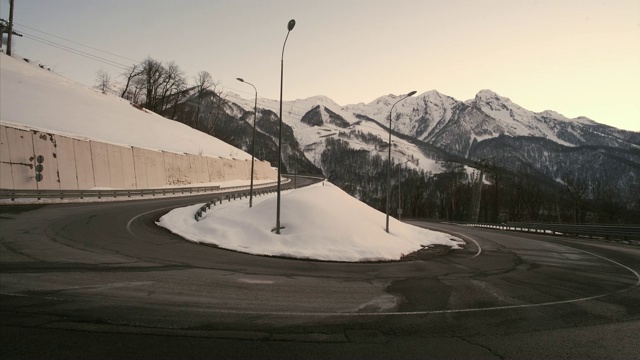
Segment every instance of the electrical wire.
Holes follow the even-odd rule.
[[[18,25],[19,27],[23,27],[43,34],[63,40],[71,43],[89,48],[98,51],[114,56],[137,63],[141,62],[140,61],[116,54],[87,45],[68,39],[59,36],[40,30],[21,24],[14,22],[14,25]]]
[[[88,53],[59,44],[52,42],[48,40],[37,37],[23,32],[23,36],[28,39],[66,51],[80,56],[112,66],[118,68],[122,70],[128,70],[129,66],[122,64],[116,63],[110,60],[93,55]]]

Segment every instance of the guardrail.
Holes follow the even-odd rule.
[[[231,191],[241,189],[248,188],[248,185],[228,187],[221,188],[218,184],[217,186],[181,187],[169,188],[116,190],[112,189],[100,190],[22,190],[0,189],[0,199],[9,199],[14,202],[17,199],[58,199],[111,198],[141,196],[139,197],[150,196],[183,195],[221,191]],[[253,186],[259,188],[273,185],[277,182],[272,182]]]
[[[197,221],[204,219],[207,211],[217,204],[221,204],[225,200],[229,201],[239,199],[245,198],[250,196],[249,192],[245,192],[239,193],[228,194],[224,196],[219,196],[204,204],[198,209],[194,215],[194,219]],[[323,181],[325,180],[325,177],[295,174],[283,174],[283,176],[295,176]],[[259,196],[268,194],[273,193],[277,191],[276,189],[265,190],[258,189],[254,191],[254,196]],[[290,177],[287,182],[291,181]]]
[[[219,196],[202,205],[196,212],[194,216],[195,220],[199,221],[205,218],[206,212],[217,204],[222,204],[225,200],[229,202],[232,200],[239,200],[243,198],[247,198],[250,196],[249,192],[238,193],[228,194],[223,196]],[[254,197],[260,196],[276,192],[273,188],[269,190],[254,190]]]
[[[615,239],[626,241],[633,240],[640,240],[640,226],[636,225],[600,225],[594,224],[582,225],[543,223],[528,223],[515,222],[503,224],[488,224],[468,223],[460,224],[470,226],[505,230],[529,232],[578,237],[603,238],[606,240]]]

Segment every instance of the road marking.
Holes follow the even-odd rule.
[[[403,312],[347,312],[343,313],[327,312],[311,313],[313,312],[262,312],[223,310],[213,312],[227,314],[266,315],[291,316],[341,316],[345,317],[364,316],[391,316],[414,315],[427,315],[436,314],[459,313],[487,311],[506,310],[524,308],[531,308],[581,302],[601,298],[617,293],[625,292],[640,286],[640,274],[629,267],[603,256],[569,246],[564,245],[552,244],[555,246],[566,247],[589,254],[602,259],[608,261],[625,269],[632,273],[636,278],[636,283],[629,287],[608,293],[575,299],[546,302],[535,304],[527,304],[509,305],[480,308],[417,311]],[[539,240],[527,239],[534,241],[547,243]]]
[[[431,230],[438,231],[446,233],[457,236],[463,239],[466,239],[475,243],[478,249],[478,250],[475,255],[472,256],[466,259],[472,259],[478,256],[482,253],[482,248],[479,243],[470,237],[459,233],[448,230],[444,230],[444,229],[433,226],[427,227],[423,226],[419,226],[426,229]],[[413,223],[422,223],[418,221],[417,221]]]
[[[482,253],[482,248],[479,243],[472,238],[468,236],[455,232],[451,232],[452,234],[464,239],[466,239],[474,242],[476,245],[478,249],[477,253],[474,255],[466,259],[472,259],[478,256]]]
[[[168,209],[179,207],[181,205],[176,206],[176,205],[172,206],[156,209],[139,214],[130,219],[127,224],[126,227],[129,233],[135,236],[137,236],[131,229],[131,225],[133,221],[134,221],[141,216],[151,213]],[[191,206],[189,205],[184,205],[187,206]],[[193,204],[191,205],[196,205],[194,204]]]
[[[241,278],[237,280],[240,282],[250,284],[272,284],[276,282],[272,280],[271,280],[249,279],[251,278]]]

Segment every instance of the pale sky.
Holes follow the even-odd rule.
[[[128,66],[149,56],[161,61],[175,61],[191,79],[199,70],[207,70],[227,90],[252,98],[253,88],[234,79],[240,76],[255,85],[261,98],[279,99],[280,81],[280,57],[289,19],[296,19],[296,25],[287,42],[284,61],[284,100],[291,100],[324,94],[341,105],[372,101],[382,95],[435,90],[460,100],[472,99],[480,89],[490,89],[532,111],[554,110],[570,118],[585,116],[599,122],[627,130],[640,131],[640,0],[321,0],[317,1],[245,0],[15,0],[15,29],[26,34],[24,38],[14,37],[15,53],[47,65],[62,75],[93,86],[96,72],[101,67],[115,77],[121,69],[36,41],[35,37]],[[8,19],[9,0],[0,0],[0,17]]]

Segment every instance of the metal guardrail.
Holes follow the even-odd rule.
[[[0,199],[9,199],[14,202],[17,199],[58,199],[111,198],[141,196],[139,197],[150,196],[184,195],[220,191],[231,191],[241,189],[248,188],[248,185],[221,188],[218,184],[214,186],[186,187],[148,189],[108,190],[24,190],[0,189]],[[254,185],[254,188],[276,185],[276,181],[264,184]]]
[[[199,221],[205,218],[206,212],[217,204],[222,204],[225,200],[229,202],[232,200],[239,200],[243,198],[247,198],[250,196],[249,192],[244,192],[238,193],[229,194],[222,196],[218,196],[214,198],[208,202],[202,205],[196,212],[194,216],[195,220]],[[265,190],[254,190],[254,197],[260,196],[276,192],[276,189]]]
[[[144,197],[145,195],[149,196],[164,195],[190,194],[195,193],[216,191],[220,190],[220,186],[210,186],[206,187],[171,188],[149,189],[112,190],[16,190],[0,189],[0,199],[11,199],[13,202],[15,199],[26,198],[32,199],[36,197],[39,201],[44,198],[74,199],[95,198],[110,198],[139,196]]]
[[[544,223],[528,223],[514,222],[503,224],[490,224],[464,223],[463,225],[478,227],[491,228],[505,230],[541,233],[557,235],[594,238],[602,238],[607,240],[614,239],[627,241],[632,240],[640,240],[640,225],[600,225],[596,224],[580,225],[566,224]]]
[[[239,193],[228,194],[224,196],[219,196],[204,204],[198,209],[194,215],[194,219],[197,221],[204,219],[207,211],[217,204],[221,204],[225,200],[229,201],[239,199],[246,198],[250,196],[249,192],[245,192]],[[273,193],[277,191],[276,189],[263,189],[259,189],[254,190],[254,196],[259,196],[268,194]],[[283,176],[295,176],[324,181],[326,177],[304,175],[296,174],[283,174]],[[286,181],[290,182],[291,178]],[[274,184],[278,182],[274,182]]]

